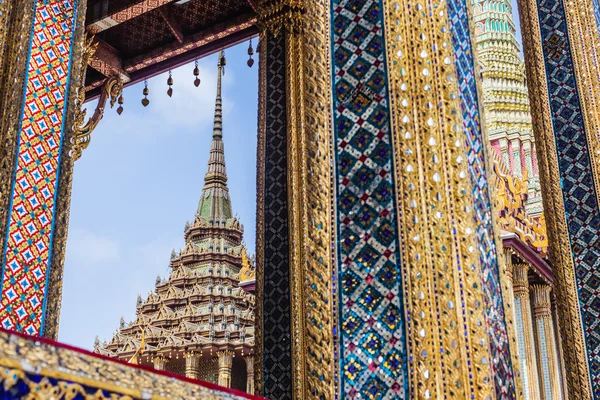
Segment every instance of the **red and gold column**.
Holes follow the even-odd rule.
[[[8,44],[2,56],[10,60],[8,70],[3,71],[2,116],[0,123],[2,140],[1,168],[2,194],[0,201],[0,243],[2,264],[0,314],[0,324],[3,328],[12,329],[34,335],[56,337],[61,296],[63,260],[66,239],[71,177],[70,136],[75,114],[74,102],[80,83],[83,48],[83,26],[86,4],[86,0],[28,0],[11,11]]]

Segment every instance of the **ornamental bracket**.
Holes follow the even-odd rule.
[[[71,155],[74,161],[78,160],[81,157],[83,150],[87,148],[91,139],[91,134],[103,117],[106,102],[110,97],[110,105],[112,109],[118,98],[120,105],[122,101],[123,82],[119,76],[111,76],[104,83],[98,103],[92,116],[85,122],[87,110],[82,108],[85,100],[85,86],[84,82],[87,63],[96,50],[97,44],[93,42],[93,37],[86,40],[83,57],[82,70],[80,80],[80,87],[77,92],[75,103],[76,112],[74,124],[74,130],[71,139],[72,150]],[[121,111],[123,107],[118,107]]]

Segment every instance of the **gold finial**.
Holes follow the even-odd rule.
[[[242,250],[241,254],[242,262],[242,267],[240,271],[239,277],[240,281],[244,281],[255,278],[255,272],[254,268],[250,263],[248,259],[245,247]]]
[[[145,346],[145,332],[144,328],[140,328],[142,333],[140,346],[139,347],[135,353],[131,358],[129,361],[130,364],[139,364],[139,358],[142,354]]]

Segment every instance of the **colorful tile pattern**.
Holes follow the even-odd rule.
[[[19,137],[14,179],[12,187],[7,236],[2,261],[2,298],[0,304],[0,323],[3,328],[26,332],[32,335],[43,335],[45,307],[52,249],[53,225],[66,108],[71,64],[71,55],[77,0],[38,0],[35,5],[26,84],[21,126]]]
[[[600,35],[600,0],[592,0],[594,11],[597,27],[599,35]]]
[[[473,193],[476,215],[477,236],[479,241],[482,285],[487,300],[486,313],[492,358],[496,361],[492,365],[498,399],[515,399],[515,387],[502,294],[497,253],[493,235],[493,226],[491,218],[492,208],[488,186],[484,155],[485,139],[481,130],[474,68],[473,49],[469,34],[468,3],[463,0],[449,0],[448,11],[455,55],[455,63],[458,77],[460,98],[469,162],[469,171],[474,188]]]
[[[383,25],[382,4],[376,0],[332,0],[332,16],[334,129],[336,144],[336,168],[339,274],[340,327],[339,332],[340,388],[341,396],[346,398],[395,399],[407,398],[408,375],[402,285],[396,212],[394,198],[393,163],[389,117],[389,109]]]
[[[515,297],[514,301],[515,315],[515,328],[518,350],[520,367],[523,384],[523,400],[529,400],[531,396],[529,392],[530,372],[527,367],[527,363],[525,345],[525,332],[523,324],[523,314],[521,301],[521,297]]]
[[[286,111],[285,47],[286,33],[282,32],[276,37],[269,33],[266,38],[267,55],[266,88],[266,118],[264,199],[265,209],[264,213],[263,312],[263,376],[265,397],[273,399],[292,399],[291,310],[290,298],[288,221]]]
[[[598,202],[598,188],[595,188],[592,173],[592,167],[577,88],[576,79],[568,36],[563,0],[538,0],[538,11],[551,111],[567,225],[575,268],[575,272],[593,393],[596,398],[600,398],[600,298],[598,294],[600,290],[600,206]]]
[[[542,318],[538,318],[536,322],[537,328],[538,340],[541,357],[541,363],[540,361],[542,380],[542,388],[545,394],[545,399],[552,399],[551,379],[548,355],[547,341],[544,323],[544,321]],[[554,349],[550,349],[550,351],[554,351]]]

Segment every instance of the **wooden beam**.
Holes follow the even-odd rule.
[[[181,44],[184,40],[184,36],[181,30],[180,25],[177,21],[173,16],[171,9],[167,6],[157,9],[173,34],[177,40]]]
[[[185,38],[184,43],[180,44],[179,43],[160,47],[146,54],[138,56],[126,61],[125,66],[126,71],[131,74],[137,71],[166,60],[201,47],[211,42],[228,37],[238,32],[248,29],[256,24],[256,15],[253,13],[241,16],[224,23],[218,24],[208,29],[189,36]]]
[[[95,21],[87,25],[87,31],[93,34],[96,34],[131,19],[153,10],[167,4],[171,3],[174,0],[140,0],[128,6],[122,10],[108,14],[99,8],[106,8],[107,2],[106,0],[104,2],[100,2],[97,4],[98,10],[92,10],[92,21]]]
[[[124,69],[122,60],[117,50],[102,40],[96,37],[94,41],[97,45],[96,51],[87,64],[107,77],[118,75],[123,83],[128,83],[130,80],[129,74]]]
[[[126,69],[131,79],[129,82],[124,85],[126,87],[186,64],[193,60],[202,58],[219,50],[238,44],[258,35],[258,30],[255,24],[255,17],[234,29],[222,31],[217,31],[217,33],[204,33],[204,39],[199,39],[194,44],[196,46],[188,51],[181,51],[175,48],[166,48],[162,54],[158,54],[141,59],[138,63],[132,66],[127,66]],[[86,101],[93,100],[99,96],[102,84],[104,80],[101,80],[86,86]]]
[[[258,8],[257,4],[257,0],[248,0],[248,2],[254,11],[256,12],[258,11],[257,6]]]

